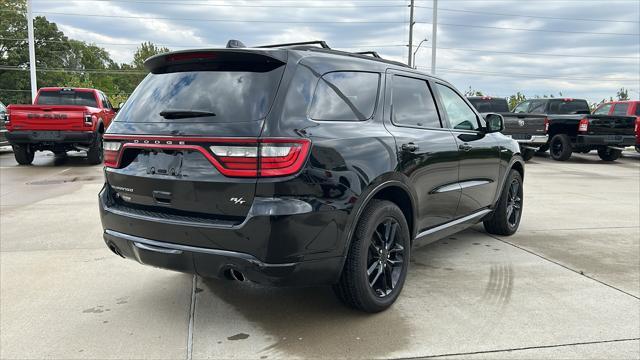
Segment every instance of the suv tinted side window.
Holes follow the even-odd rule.
[[[478,119],[475,113],[467,104],[460,95],[450,88],[441,84],[437,84],[438,89],[443,105],[448,117],[451,128],[461,130],[478,130],[480,126],[479,125]]]
[[[516,113],[527,113],[530,102],[531,101],[526,101],[519,104],[514,108],[513,112]]]
[[[629,105],[629,103],[618,103],[616,105],[615,103],[613,114],[611,115],[626,115]]]
[[[426,81],[421,79],[412,78],[398,75],[394,75],[392,82],[392,121],[395,125],[404,126],[430,128],[440,128],[441,124],[439,118],[433,97]]]
[[[607,104],[603,105],[594,111],[594,114],[597,115],[608,115],[612,104],[608,103],[610,104]]]
[[[317,85],[310,111],[310,118],[317,120],[356,121],[366,120],[372,117],[377,99],[380,75],[376,73],[362,72],[352,72],[343,71],[328,73],[322,76]]]

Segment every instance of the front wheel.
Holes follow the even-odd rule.
[[[554,160],[561,161],[565,161],[570,158],[573,151],[570,138],[564,134],[555,134],[551,140],[550,145],[550,152],[551,156]]]
[[[373,200],[370,204],[366,207],[358,223],[342,273],[339,281],[333,288],[338,298],[344,303],[352,308],[371,313],[383,311],[393,304],[402,290],[407,273],[410,255],[410,232],[405,218],[401,210],[391,201]]]
[[[522,214],[523,206],[523,181],[522,177],[518,171],[512,169],[509,174],[497,205],[491,218],[483,222],[486,231],[491,234],[508,236],[514,234],[517,230],[519,226]]]
[[[597,151],[600,158],[605,161],[614,161],[618,159],[621,156],[622,152],[621,150],[618,150],[607,147],[602,147],[597,150]]]
[[[29,165],[33,162],[34,156],[34,152],[29,145],[12,145],[13,150],[15,159],[19,165]]]

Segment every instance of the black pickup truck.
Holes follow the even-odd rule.
[[[548,126],[547,133],[550,139],[547,146],[543,146],[540,150],[545,151],[549,148],[552,159],[559,161],[567,161],[573,152],[587,153],[593,150],[597,150],[599,157],[606,161],[613,161],[619,158],[624,147],[635,145],[635,116],[591,115],[588,103],[583,99],[559,98],[551,98],[549,99],[535,99],[522,102],[513,109],[515,113],[529,113],[546,115]]]
[[[523,159],[527,161],[531,159],[539,148],[545,146],[548,142],[548,137],[546,134],[547,126],[546,115],[537,113],[529,113],[525,110],[518,113],[509,112],[508,101],[504,98],[485,96],[473,96],[467,98],[476,109],[481,113],[498,113],[504,117],[504,127],[503,134],[512,138],[518,142]]]

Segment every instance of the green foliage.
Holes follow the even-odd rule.
[[[97,88],[106,93],[112,103],[116,105],[125,101],[146,74],[142,65],[147,57],[170,50],[164,47],[159,47],[150,42],[142,43],[135,53],[132,64],[119,64],[113,61],[106,50],[93,44],[67,38],[55,23],[49,21],[43,16],[34,17],[35,48],[37,64],[37,88],[49,86],[84,87]],[[0,3],[0,12],[2,16],[0,23],[0,64],[6,68],[0,68],[0,101],[7,103],[31,103],[28,43],[24,40],[27,36],[26,1],[20,0],[2,1]]]
[[[517,93],[510,96],[509,96],[508,100],[509,108],[511,109],[515,108],[515,106],[522,102],[526,100],[526,96],[522,93],[518,91]]]
[[[621,101],[628,100],[629,100],[628,91],[627,89],[623,88],[619,89],[616,94],[617,99]]]
[[[469,87],[464,93],[465,96],[482,96],[484,95],[481,91],[473,89],[472,88],[470,85]]]

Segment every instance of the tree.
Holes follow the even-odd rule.
[[[515,108],[515,106],[522,102],[526,100],[526,96],[518,91],[516,94],[512,95],[508,98],[509,108],[511,109]]]
[[[132,65],[134,69],[144,69],[144,61],[148,58],[152,56],[171,51],[167,48],[158,46],[150,42],[143,42],[138,48],[134,55]]]
[[[483,94],[481,91],[473,89],[472,88],[470,85],[469,87],[464,93],[465,96],[483,96]]]
[[[628,91],[627,89],[623,88],[619,89],[616,94],[617,99],[621,101],[628,100],[629,100]]]

